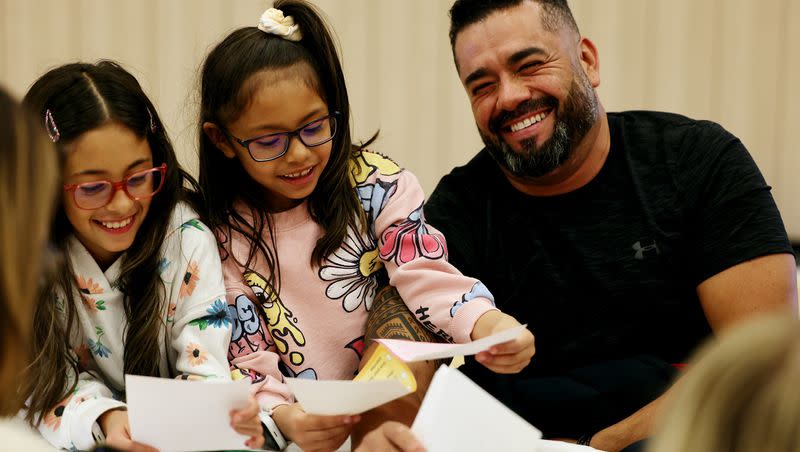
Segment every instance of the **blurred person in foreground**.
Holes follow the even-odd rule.
[[[800,451],[800,393],[800,321],[793,316],[776,315],[763,317],[730,330],[699,350],[690,363],[691,371],[679,382],[667,403],[656,434],[648,446],[648,452],[710,452],[791,452]]]

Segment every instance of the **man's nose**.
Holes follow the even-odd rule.
[[[512,111],[523,102],[530,98],[530,91],[526,85],[520,80],[514,77],[508,77],[500,81],[498,92],[497,105],[498,110]]]

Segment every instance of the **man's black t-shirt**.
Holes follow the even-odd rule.
[[[657,112],[608,113],[612,145],[605,165],[593,180],[578,190],[558,196],[534,197],[515,191],[486,150],[442,179],[425,207],[427,221],[445,234],[451,262],[466,274],[480,279],[494,295],[498,308],[529,325],[536,338],[536,355],[518,379],[557,376],[575,368],[638,355],[652,355],[668,363],[680,363],[710,331],[695,289],[702,281],[734,265],[762,255],[792,252],[780,215],[764,179],[741,142],[715,123]],[[465,371],[486,386],[486,379],[496,378],[469,359]]]

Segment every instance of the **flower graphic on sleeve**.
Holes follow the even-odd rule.
[[[495,304],[493,295],[481,281],[476,282],[468,293],[463,294],[461,299],[454,303],[450,311],[451,317],[454,317],[457,311],[466,303],[476,298],[480,297],[488,299],[493,305]]]
[[[412,261],[418,258],[438,259],[447,257],[446,243],[443,235],[429,232],[422,215],[422,205],[408,216],[406,220],[392,225],[383,232],[381,236],[382,245],[380,249],[380,258],[387,261],[393,259],[398,266]]]
[[[199,366],[205,363],[208,359],[206,351],[198,344],[194,343],[189,343],[185,350],[188,356],[188,360],[191,365],[195,367]]]
[[[383,267],[383,263],[378,259],[377,243],[368,236],[363,238],[350,229],[342,246],[327,258],[326,264],[320,268],[319,275],[322,280],[331,281],[326,290],[326,296],[334,301],[343,298],[342,305],[345,311],[353,312],[364,302],[366,310],[370,309],[378,285],[377,272]]]
[[[48,412],[44,418],[44,423],[54,431],[60,428],[61,424],[61,420],[64,412],[66,408],[73,396],[73,394],[71,394],[60,402],[52,409]]]
[[[217,299],[207,310],[208,315],[191,321],[188,324],[199,327],[200,330],[204,330],[209,326],[216,328],[225,328],[231,326],[231,318],[226,303],[219,299]]]
[[[196,262],[192,261],[189,264],[181,285],[179,294],[181,298],[192,295],[194,291],[199,280],[199,273],[198,266]]]
[[[104,358],[108,358],[112,353],[109,348],[102,343],[102,338],[105,334],[103,329],[101,327],[97,326],[95,330],[97,337],[96,341],[90,338],[87,343],[88,347],[92,354],[98,357]]]

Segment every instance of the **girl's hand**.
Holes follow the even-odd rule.
[[[322,416],[305,413],[298,404],[277,406],[273,411],[272,418],[286,438],[294,442],[305,452],[329,452],[334,451],[342,445],[350,434],[353,425],[361,419],[359,415]]]
[[[475,358],[479,362],[494,372],[504,374],[518,373],[529,364],[531,359],[535,352],[534,337],[532,333],[526,329],[518,336],[514,340],[493,346],[487,351],[478,353]],[[480,317],[476,323],[471,334],[471,339],[476,340],[504,330],[521,325],[515,318],[499,311],[494,310],[487,312]]]
[[[355,450],[355,452],[425,452],[426,450],[415,436],[409,427],[396,421],[387,421],[378,427],[365,435],[361,443]]]
[[[231,425],[237,433],[249,436],[249,438],[244,444],[251,449],[261,449],[264,443],[264,439],[261,421],[259,415],[259,405],[255,399],[251,394],[247,407],[240,410],[234,410],[230,412]]]
[[[158,450],[150,446],[135,442],[131,440],[127,411],[119,409],[115,409],[104,412],[98,419],[98,422],[106,438],[105,444],[117,450],[128,452],[158,452]]]

